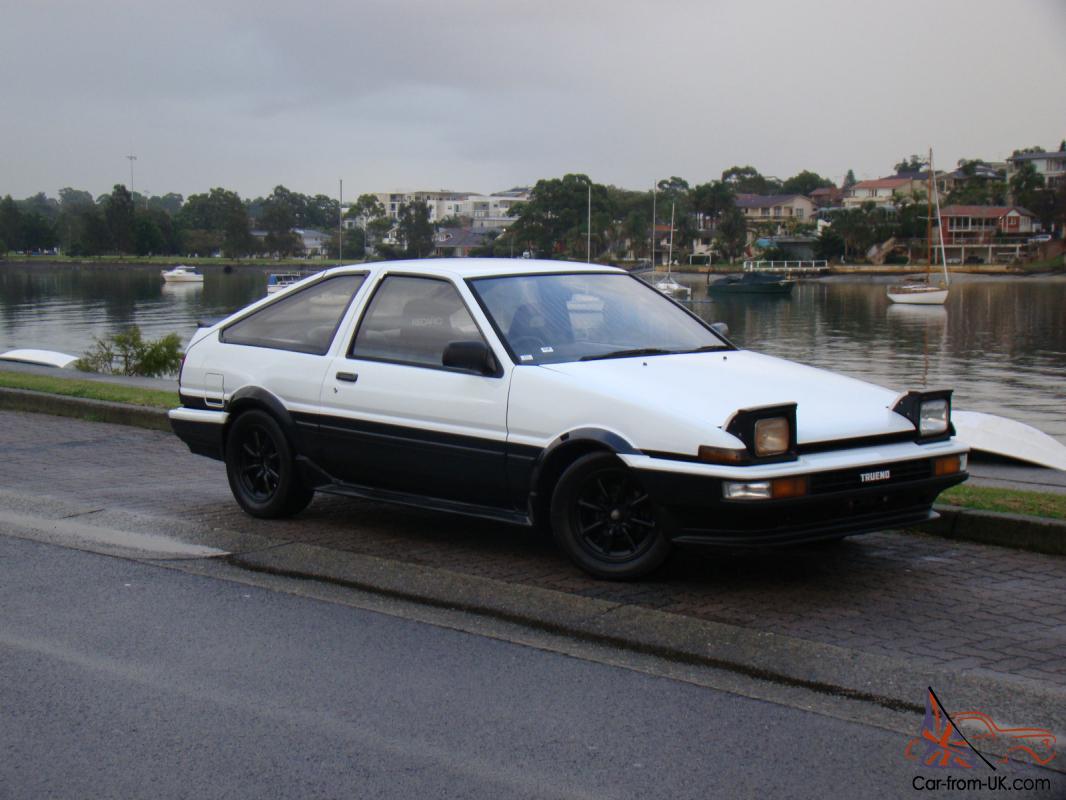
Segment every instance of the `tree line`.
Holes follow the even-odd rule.
[[[219,187],[186,198],[174,193],[150,197],[128,191],[121,183],[108,194],[95,198],[88,192],[67,187],[55,199],[41,193],[17,202],[7,195],[0,202],[0,250],[39,251],[58,247],[70,255],[183,255],[220,253],[229,257],[302,254],[302,244],[294,229],[309,228],[330,232],[326,255],[363,258],[369,246],[381,258],[420,258],[433,254],[435,228],[461,225],[467,221],[454,219],[431,223],[429,207],[419,202],[401,205],[394,220],[374,194],[361,194],[345,214],[357,223],[338,233],[339,202],[325,195],[304,195],[278,185],[269,196],[243,200],[236,192]],[[695,185],[676,175],[659,181],[653,189],[638,191],[593,182],[586,174],[572,174],[536,181],[527,201],[513,205],[514,221],[502,232],[489,232],[483,245],[472,256],[505,256],[528,251],[542,257],[585,259],[590,244],[593,259],[649,258],[665,246],[672,212],[675,255],[684,259],[694,239],[712,239],[719,257],[732,260],[742,254],[748,244],[750,223],[737,206],[738,195],[809,194],[820,188],[836,186],[831,180],[806,169],[783,181],[747,165],[729,167],[718,179]],[[852,257],[891,237],[918,238],[925,236],[926,212],[923,193],[899,197],[896,210],[865,206],[832,211],[817,238],[816,251],[821,258]],[[1066,186],[1051,190],[1031,164],[1026,163],[1007,181],[1000,176],[989,177],[983,161],[960,161],[960,173],[974,179],[959,181],[943,202],[969,205],[1015,203],[1033,211],[1046,227],[1066,221]],[[770,221],[794,234],[814,234],[814,223],[785,218]],[[895,164],[896,173],[919,173],[926,165],[916,154]],[[842,189],[856,183],[853,171],[848,170]]]

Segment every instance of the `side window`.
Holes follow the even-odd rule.
[[[484,340],[455,287],[448,281],[420,277],[388,276],[379,286],[361,323],[350,352],[351,357],[394,361],[423,366],[441,367],[444,348],[452,341]]]
[[[220,337],[221,342],[302,352],[322,355],[326,353],[343,316],[355,294],[365,279],[365,275],[343,275],[326,279],[266,306],[224,329]]]

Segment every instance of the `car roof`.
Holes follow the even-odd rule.
[[[382,271],[444,276],[452,278],[463,279],[492,276],[586,272],[620,273],[626,271],[616,267],[589,263],[551,260],[489,258],[434,258],[428,259],[376,262],[343,266],[330,269],[328,273],[371,269]]]

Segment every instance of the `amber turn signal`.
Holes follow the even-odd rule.
[[[748,460],[748,455],[746,451],[742,450],[701,445],[698,449],[698,460],[706,462],[724,464],[745,464]]]
[[[933,468],[934,476],[941,476],[955,474],[963,471],[966,467],[966,455],[953,455],[938,458],[933,461]]]
[[[771,494],[773,499],[782,499],[798,497],[807,495],[808,489],[808,483],[806,477],[788,477],[773,479],[771,486]]]

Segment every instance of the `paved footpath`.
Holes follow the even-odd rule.
[[[896,532],[885,532],[853,538],[838,545],[747,553],[679,551],[664,571],[640,582],[619,585],[591,579],[566,562],[544,536],[521,528],[345,498],[319,496],[301,516],[285,521],[261,521],[245,516],[231,499],[222,463],[191,455],[176,437],[154,431],[34,414],[0,411],[0,487],[8,491],[58,496],[95,508],[123,509],[283,540],[306,543],[649,608],[842,647],[962,671],[978,669],[1032,679],[1059,689],[1066,687],[1066,558]]]

